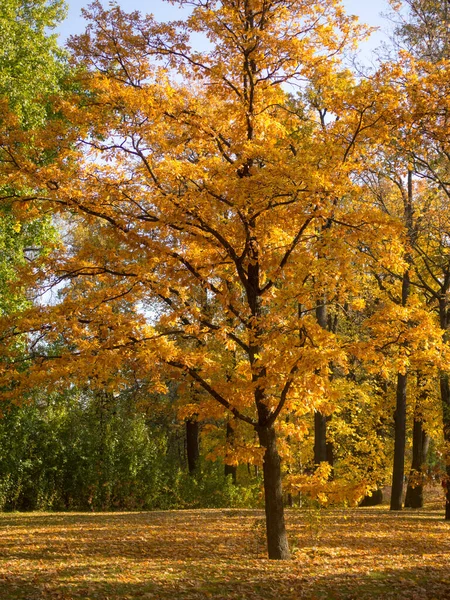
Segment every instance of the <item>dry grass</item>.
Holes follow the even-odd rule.
[[[450,599],[450,523],[444,521],[442,499],[436,497],[422,510],[391,513],[385,507],[345,510],[288,510],[287,516],[294,561],[269,561],[264,558],[260,539],[262,512],[249,510],[198,510],[134,513],[82,514],[53,514],[41,513],[0,515],[0,600],[101,599],[169,599],[181,600],[209,598],[241,600],[348,599],[360,600],[377,598],[415,600]]]

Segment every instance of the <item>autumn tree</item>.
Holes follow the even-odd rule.
[[[400,118],[405,124],[399,139],[403,154],[409,162],[414,176],[425,182],[428,189],[426,208],[419,217],[422,222],[424,234],[415,246],[417,284],[426,296],[430,305],[437,313],[445,345],[447,345],[449,324],[448,309],[449,282],[448,275],[448,226],[446,218],[449,197],[448,174],[449,170],[448,151],[448,128],[449,110],[448,101],[449,17],[450,6],[446,0],[407,0],[405,4],[406,14],[396,28],[396,38],[399,45],[408,50],[399,52],[404,64],[405,75],[402,81],[402,90],[405,100]],[[450,479],[448,452],[450,424],[449,416],[450,396],[449,380],[445,360],[441,363],[440,388],[442,403],[444,438],[446,446],[446,475],[444,483]],[[447,496],[446,519],[450,518],[450,489],[446,483]]]
[[[391,510],[401,510],[402,506],[407,423],[407,387],[409,371],[409,357],[412,351],[408,329],[412,323],[410,313],[412,248],[417,234],[414,215],[412,171],[405,171],[404,165],[396,159],[393,148],[388,148],[386,160],[382,161],[383,152],[380,152],[381,167],[379,172],[368,175],[369,188],[380,208],[394,218],[398,218],[401,224],[398,234],[398,241],[403,237],[402,253],[403,263],[399,270],[389,264],[383,264],[385,255],[383,251],[378,257],[370,250],[373,261],[372,272],[382,296],[381,304],[371,319],[372,330],[377,330],[378,318],[384,324],[387,319],[399,319],[405,325],[387,331],[388,339],[383,338],[378,341],[379,352],[383,356],[383,349],[389,349],[390,357],[395,347],[398,370],[395,376],[394,444],[392,478],[392,487],[390,505]]]
[[[330,365],[345,372],[348,354],[340,337],[319,323],[315,315],[319,297],[339,280],[339,300],[359,294],[353,265],[357,255],[357,240],[367,224],[376,223],[369,235],[376,238],[388,223],[371,205],[358,203],[359,189],[354,180],[361,152],[376,146],[384,134],[378,125],[392,98],[390,86],[355,80],[342,63],[345,48],[351,47],[364,32],[336,0],[228,0],[218,1],[181,0],[193,10],[187,21],[164,24],[114,7],[107,12],[96,2],[85,15],[91,20],[86,33],[71,41],[78,78],[78,93],[58,106],[64,118],[39,139],[44,154],[52,139],[65,140],[53,164],[41,164],[38,152],[24,156],[10,145],[16,164],[9,167],[12,182],[28,181],[47,192],[28,196],[31,204],[60,214],[68,230],[66,243],[48,259],[36,262],[28,280],[59,288],[59,301],[34,307],[13,324],[2,323],[3,336],[30,333],[27,384],[14,368],[4,374],[14,396],[26,385],[64,382],[70,376],[88,379],[107,390],[124,387],[121,366],[127,360],[137,375],[149,377],[157,388],[165,388],[157,370],[179,378],[189,377],[202,393],[195,412],[219,418],[229,415],[253,429],[259,442],[253,454],[263,467],[268,553],[273,560],[290,558],[283,509],[277,426],[284,411],[301,415],[338,400],[330,376]],[[192,49],[190,35],[205,35],[209,46],[204,52]],[[319,109],[305,90],[309,81],[322,90]],[[48,353],[49,343],[60,340],[59,352]],[[290,98],[297,88],[302,92],[294,108]],[[125,297],[130,310],[119,309]],[[199,290],[208,302],[198,302]]]

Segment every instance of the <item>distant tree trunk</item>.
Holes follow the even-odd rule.
[[[319,412],[317,410],[314,414],[314,464],[317,465],[327,460],[326,428],[327,418]]]
[[[383,493],[381,488],[377,488],[372,491],[371,495],[366,495],[363,499],[359,504],[360,507],[370,507],[380,505],[383,501]]]
[[[444,441],[450,445],[450,379],[448,373],[442,373],[440,377],[440,385],[443,414]],[[444,486],[446,497],[445,519],[450,521],[450,463],[447,456],[446,471],[446,477],[444,481]]]
[[[395,426],[394,457],[392,479],[392,488],[390,506],[390,510],[402,510],[402,504],[403,487],[404,475],[404,459],[406,443],[406,431],[407,383],[408,374],[406,370],[405,373],[397,373],[397,379],[395,421]],[[404,210],[404,220],[408,233],[409,241],[414,244],[415,234],[413,226],[413,196],[412,171],[409,169],[407,181],[407,193],[403,194]],[[401,305],[405,307],[408,301],[411,286],[409,268],[403,274],[402,280],[401,301]],[[412,265],[412,257],[408,252],[405,257],[408,266]]]
[[[293,506],[293,498],[292,493],[288,492],[286,498],[286,505],[292,508]],[[286,466],[286,472],[289,476],[291,473],[291,464],[289,461]],[[288,447],[291,447],[291,437],[289,434],[286,439],[286,444],[287,442]],[[288,413],[285,418],[285,422],[288,423],[290,422],[290,416]]]
[[[198,469],[200,456],[199,439],[199,424],[197,420],[187,419],[186,422],[186,446],[188,466],[189,474],[194,475]]]
[[[334,465],[334,448],[333,443],[332,441],[328,439],[327,432],[326,435],[326,451],[327,461],[330,465],[332,468]],[[327,424],[331,421],[332,417],[332,415],[330,415],[326,417],[326,422]]]
[[[331,416],[326,416],[319,412],[314,412],[314,464],[317,465],[323,462],[328,462],[332,468],[333,467],[334,461],[334,456],[333,443],[327,439],[327,423],[331,420]]]
[[[423,466],[426,460],[429,443],[429,438],[423,427],[423,421],[415,415],[413,427],[413,438],[412,461],[404,505],[408,508],[423,508],[423,485],[422,478]]]
[[[282,494],[280,457],[277,449],[275,428],[273,424],[268,426],[262,426],[258,428],[258,433],[260,444],[265,450],[263,466],[264,482],[266,525],[268,549],[268,555],[270,559],[277,559],[288,560],[290,556],[284,517],[283,494]]]
[[[228,464],[225,463],[224,470],[224,474],[226,478],[231,474],[232,483],[236,485],[237,481],[237,466]],[[230,420],[228,420],[226,430],[226,444],[227,448],[233,445],[234,430],[232,424]]]
[[[236,465],[231,465],[225,464],[224,469],[225,478],[226,477],[230,476],[231,474],[232,482],[235,486],[237,483],[237,469]]]
[[[318,411],[316,411],[314,415],[314,464],[317,465],[323,462],[329,462],[331,466],[333,463],[333,451],[331,442],[327,442],[327,422],[331,419]],[[323,329],[328,330],[329,328],[326,299],[324,298],[316,305],[316,318],[318,323]]]
[[[443,430],[445,442],[450,445],[450,376],[448,372],[441,372],[440,377],[440,386],[443,420]],[[448,344],[449,339],[450,321],[450,309],[448,305],[448,292],[450,285],[450,272],[447,272],[444,280],[442,292],[439,301],[439,307],[440,325],[444,333],[444,339]],[[450,520],[450,462],[447,456],[446,469],[446,476],[443,482],[446,496],[445,520]]]
[[[404,458],[406,442],[406,400],[407,374],[398,373],[397,378],[396,406],[395,417],[395,431],[394,454],[394,458],[392,480],[392,490],[391,495],[390,510],[402,510],[403,483],[404,477]]]

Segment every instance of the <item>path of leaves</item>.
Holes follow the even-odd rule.
[[[260,537],[263,512],[247,510],[196,510],[136,513],[82,514],[0,514],[0,599],[5,600],[115,600],[119,599],[196,600],[211,598],[237,600],[331,600],[370,599],[439,600],[450,599],[450,523],[443,521],[443,511],[432,506],[422,511],[388,512],[386,508],[312,511],[288,511],[287,517],[295,559],[288,562],[269,561],[264,558]]]

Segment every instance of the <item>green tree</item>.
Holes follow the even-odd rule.
[[[0,7],[0,101],[2,108],[0,123],[3,138],[7,137],[11,130],[20,129],[25,131],[44,126],[52,116],[50,97],[61,90],[62,79],[67,70],[65,54],[58,46],[56,34],[49,33],[66,15],[64,0],[2,0]],[[19,190],[12,191],[8,177],[8,165],[14,160],[10,153],[3,151],[0,155],[0,196],[3,200],[0,204],[0,314],[24,307],[24,291],[17,283],[17,269],[27,260],[32,260],[41,250],[44,244],[54,237],[49,218],[24,218],[20,223],[13,209]],[[32,137],[24,135],[22,143],[32,146]],[[7,286],[14,281],[13,288]],[[22,193],[30,193],[28,188]]]
[[[419,59],[434,62],[448,58],[450,50],[450,0],[404,0],[400,3],[396,0],[391,0],[391,4],[398,10],[402,7],[402,11],[397,13],[397,25],[395,29],[395,40],[398,45],[407,49],[414,56]]]
[[[408,161],[415,177],[427,182],[429,201],[426,209],[420,217],[424,230],[423,236],[415,245],[415,269],[420,287],[438,316],[444,342],[448,347],[450,326],[450,311],[449,302],[450,278],[448,204],[450,196],[449,175],[450,171],[449,134],[449,73],[448,60],[450,56],[450,4],[448,0],[405,0],[403,6],[407,8],[406,15],[396,28],[396,37],[399,46],[405,45],[411,55],[405,60],[405,76],[402,82],[405,98],[404,110],[399,117],[405,126],[401,128],[398,138],[404,155]],[[446,519],[450,519],[450,377],[445,360],[441,363],[440,386],[443,416],[443,429],[446,446]],[[394,7],[399,8],[401,4],[393,2]]]
[[[45,102],[44,98],[60,89],[60,83],[64,70],[64,54],[57,42],[57,34],[48,34],[65,16],[66,12],[64,0],[2,0],[0,7],[0,96],[8,100],[10,108],[16,115],[23,126],[27,127],[45,122],[50,105]]]

